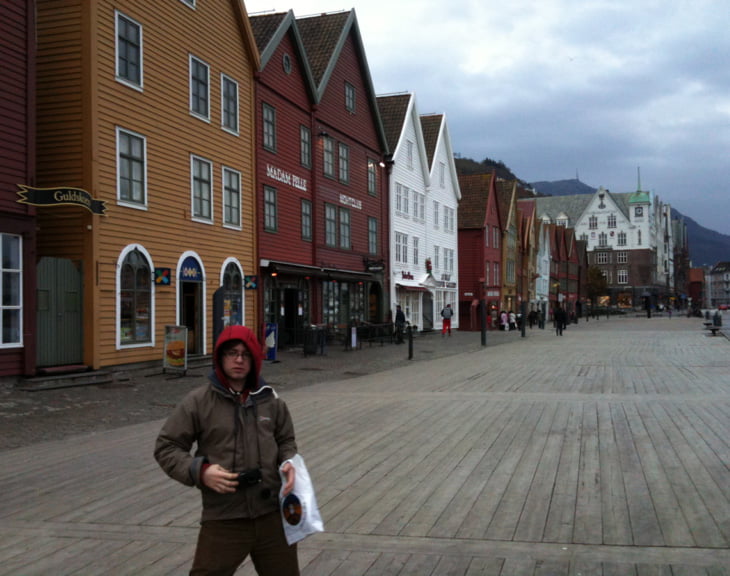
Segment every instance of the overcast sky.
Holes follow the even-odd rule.
[[[613,192],[636,191],[640,167],[641,189],[654,191],[661,199],[708,228],[730,235],[730,5],[724,0],[509,0],[291,0],[244,0],[249,13],[293,10],[296,17],[355,8],[376,93],[415,92],[420,113],[446,113],[455,153],[481,162],[485,157],[503,161],[518,177],[528,182],[577,178],[593,187],[603,186]]]

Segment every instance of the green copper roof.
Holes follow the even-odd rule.
[[[628,201],[629,204],[646,203],[650,203],[650,196],[649,192],[638,191],[631,194]]]

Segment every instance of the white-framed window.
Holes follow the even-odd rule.
[[[349,209],[340,207],[338,211],[339,215],[339,244],[340,248],[349,250],[351,247],[351,215]]]
[[[493,266],[493,285],[499,285],[501,280],[500,279],[500,267],[499,263],[494,263]]]
[[[414,165],[414,142],[407,140],[406,144],[407,146],[407,168],[412,170]]]
[[[622,252],[617,252],[617,255],[616,262],[620,264],[624,264],[628,263],[628,252],[624,251],[620,251]]]
[[[245,304],[243,271],[239,261],[234,258],[228,258],[223,264],[221,268],[220,286],[223,288],[225,296],[230,303],[231,308],[228,313],[229,323],[242,322],[245,317]]]
[[[627,242],[627,236],[626,232],[622,231],[618,233],[617,238],[617,245],[620,246],[626,246]]]
[[[378,220],[373,217],[368,217],[368,250],[370,254],[378,254]]]
[[[609,253],[607,252],[596,252],[596,263],[599,264],[608,264],[609,262]]]
[[[210,74],[209,65],[197,57],[189,55],[190,113],[204,120],[209,121],[210,117]]]
[[[351,84],[349,82],[345,82],[345,107],[348,112],[354,114],[356,110],[356,94],[355,87]]]
[[[335,143],[333,139],[325,136],[323,139],[323,169],[324,175],[331,178],[335,178],[335,149],[334,145]]]
[[[302,166],[310,168],[312,164],[312,150],[311,131],[309,127],[300,124],[300,162]]]
[[[486,225],[484,231],[484,239],[485,247],[489,247],[490,243],[490,229],[488,225]]]
[[[145,249],[138,245],[129,245],[120,255],[117,265],[117,347],[136,347],[154,344],[154,294],[152,276],[153,267],[149,255]]]
[[[438,201],[434,201],[433,204],[434,228],[438,229],[439,227],[440,215],[440,204]]]
[[[425,205],[426,197],[425,193],[414,192],[413,199],[413,214],[414,218],[421,222],[425,222]]]
[[[137,208],[146,208],[147,203],[146,146],[146,138],[117,126],[116,130],[117,148],[117,200],[121,204]]]
[[[116,79],[121,82],[139,90],[143,89],[143,30],[141,24],[118,11],[115,11],[116,41],[115,51],[116,55]]]
[[[264,229],[268,232],[276,232],[278,229],[278,214],[277,193],[277,189],[273,187],[264,185]]]
[[[223,167],[222,171],[223,193],[223,220],[224,226],[241,229],[241,173],[228,167]]]
[[[455,210],[450,207],[444,206],[444,232],[450,233],[454,234],[455,220]]]
[[[493,243],[492,247],[496,249],[500,249],[501,237],[501,232],[498,226],[493,226]]]
[[[238,82],[225,74],[221,74],[221,121],[223,129],[237,135],[239,134],[239,89]]]
[[[263,136],[263,145],[265,149],[272,152],[276,152],[277,147],[276,128],[276,109],[267,103],[262,103]]]
[[[598,228],[598,220],[597,216],[593,215],[589,217],[589,229],[593,230]]]
[[[484,270],[485,281],[484,282],[485,286],[490,286],[490,273],[491,269],[490,262],[486,261],[485,263]]]
[[[444,248],[443,252],[444,254],[444,270],[452,274],[454,270],[454,250],[452,249]]]
[[[192,216],[194,220],[212,222],[212,195],[213,191],[212,170],[212,162],[196,155],[191,155],[191,190]]]
[[[339,143],[339,181],[344,184],[349,184],[350,174],[349,148],[345,143]]]
[[[403,216],[407,216],[409,213],[409,188],[399,183],[396,183],[396,212]]]
[[[368,194],[372,196],[377,196],[377,165],[376,161],[372,159],[368,159],[367,166],[367,186]]]
[[[413,263],[414,265],[418,265],[420,261],[419,246],[419,238],[414,236],[413,239]]]
[[[1,264],[0,273],[2,281],[0,285],[0,309],[2,332],[0,343],[0,348],[21,346],[23,342],[23,257],[22,237],[19,235],[0,233],[0,244]]]
[[[436,269],[441,269],[440,248],[439,246],[434,246],[433,251],[434,249],[433,268]]]
[[[301,236],[303,241],[312,241],[312,201],[305,199],[301,199]]]
[[[641,230],[637,230],[637,245],[640,246],[642,245],[642,235]]]
[[[337,245],[337,207],[331,204],[327,203],[325,205],[325,242],[327,246],[333,247]]]
[[[628,270],[624,269],[621,269],[617,270],[617,283],[620,284],[627,284],[628,282]]]
[[[440,161],[439,166],[439,184],[441,188],[445,188],[445,177],[446,167],[444,163]]]
[[[408,235],[400,232],[396,232],[395,237],[395,256],[396,262],[403,263],[408,263]]]
[[[607,247],[608,245],[608,238],[606,233],[605,232],[601,232],[600,234],[599,232],[599,246],[602,247]]]
[[[608,228],[616,228],[617,224],[617,219],[615,214],[610,214],[608,217]]]

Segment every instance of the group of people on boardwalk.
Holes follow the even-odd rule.
[[[511,309],[509,312],[502,310],[500,314],[500,329],[503,331],[509,331],[518,329],[517,320],[517,316]]]

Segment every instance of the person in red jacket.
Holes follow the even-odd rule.
[[[156,441],[154,456],[163,470],[172,478],[188,486],[196,486],[202,494],[202,519],[191,575],[232,575],[249,555],[259,576],[299,576],[297,545],[290,546],[286,540],[279,507],[279,494],[282,484],[280,473],[285,477],[284,495],[292,491],[295,479],[295,469],[288,460],[298,453],[292,420],[287,406],[260,377],[262,358],[261,346],[251,330],[241,325],[224,328],[216,343],[213,361],[214,367],[206,384],[190,392],[173,411],[163,426]],[[195,455],[190,453],[196,445]]]

